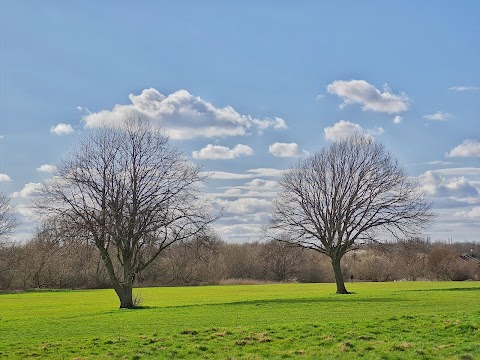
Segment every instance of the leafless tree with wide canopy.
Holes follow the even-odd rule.
[[[199,186],[204,179],[200,167],[194,165],[170,144],[168,137],[148,126],[146,122],[132,114],[121,128],[105,128],[92,131],[67,158],[61,162],[54,177],[46,183],[36,207],[47,215],[65,219],[78,229],[85,231],[94,242],[100,252],[114,289],[120,300],[120,308],[135,308],[132,288],[137,275],[158,257],[160,253],[171,245],[201,232],[214,220],[209,202],[202,197]]]
[[[431,205],[413,179],[409,177],[398,163],[397,159],[388,152],[383,145],[362,134],[358,134],[334,143],[308,158],[302,160],[285,172],[280,182],[281,190],[273,204],[267,235],[293,245],[315,250],[330,257],[336,281],[337,293],[347,293],[341,268],[341,258],[350,250],[354,249],[357,244],[369,240],[379,241],[387,236],[400,237],[416,236],[432,219]]]

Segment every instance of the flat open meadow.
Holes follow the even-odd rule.
[[[258,359],[262,358],[349,359],[361,357],[367,359],[480,359],[480,282],[397,282],[393,283],[360,283],[348,284],[348,289],[355,293],[347,295],[335,295],[335,284],[293,284],[149,288],[135,289],[143,301],[144,308],[133,310],[118,310],[118,298],[112,290],[44,291],[0,293],[0,357],[13,358],[37,357],[42,358],[169,358]]]

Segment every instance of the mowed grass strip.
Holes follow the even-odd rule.
[[[359,357],[370,359],[473,359],[480,358],[480,284],[475,282],[399,282],[395,283],[350,283],[347,288],[355,293],[347,295],[335,295],[335,284],[292,284],[151,288],[135,289],[143,300],[144,309],[119,310],[117,297],[112,290],[44,291],[0,294],[0,357],[17,358],[35,357],[48,358],[206,358],[220,359],[313,358],[349,359]]]

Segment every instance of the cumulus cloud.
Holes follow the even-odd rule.
[[[245,184],[245,188],[247,188],[251,190],[270,190],[278,187],[278,182],[273,180],[258,179],[258,178],[250,181]]]
[[[380,127],[372,128],[374,129],[367,130],[358,124],[353,123],[343,120],[341,120],[332,126],[324,128],[324,135],[326,140],[333,141],[338,141],[354,135],[362,135],[371,138],[375,135],[380,135],[384,133],[384,129]]]
[[[243,155],[247,155],[248,156],[253,154],[253,149],[246,145],[240,144],[236,145],[233,149],[227,147],[209,144],[207,146],[198,151],[193,151],[192,154],[193,158],[198,159],[213,159],[217,160],[222,159],[233,159]]]
[[[431,196],[440,197],[449,197],[459,199],[477,198],[480,194],[479,190],[474,186],[463,176],[449,179],[433,171],[428,171],[420,176],[419,179],[425,192]]]
[[[472,86],[453,86],[455,87],[451,87],[447,90],[454,91],[459,91],[457,92],[466,91],[473,91],[480,90],[480,87]]]
[[[0,182],[5,182],[12,181],[10,177],[6,174],[0,174]]]
[[[171,137],[175,139],[190,139],[200,137],[210,138],[218,137],[241,136],[251,134],[253,129],[259,132],[269,128],[279,130],[288,128],[285,121],[279,117],[262,119],[258,119],[248,115],[239,114],[232,106],[216,107],[211,103],[192,95],[186,90],[180,90],[166,96],[155,89],[151,88],[142,91],[140,95],[130,94],[131,105],[115,105],[112,111],[105,110],[95,113],[84,115],[85,127],[118,127],[122,125],[127,117],[134,113],[150,121],[152,125],[166,129]]]
[[[480,142],[473,140],[467,139],[461,144],[452,149],[449,153],[446,154],[447,157],[480,157]]]
[[[56,171],[56,166],[48,164],[44,164],[42,165],[36,169],[37,171],[45,173],[52,173]]]
[[[353,135],[360,134],[365,134],[365,130],[358,124],[355,124],[345,120],[341,120],[330,127],[326,127],[324,130],[325,139],[332,141],[340,140]]]
[[[276,118],[272,121],[271,120],[263,123],[263,126],[264,128],[273,125],[273,128],[277,130],[283,130],[288,129],[288,127],[284,119],[278,117],[274,117]]]
[[[384,91],[382,92],[375,87],[364,80],[351,80],[349,81],[337,80],[327,86],[327,91],[331,94],[341,97],[344,101],[340,108],[356,103],[361,105],[364,112],[368,110],[378,112],[390,113],[390,114],[403,112],[409,109],[408,97],[403,93],[397,94],[392,93],[388,86],[384,86]]]
[[[394,124],[398,124],[402,123],[403,118],[400,116],[398,115],[393,118],[393,122]]]
[[[304,156],[309,154],[307,151],[300,149],[299,145],[295,143],[282,143],[276,142],[276,143],[269,145],[269,153],[276,157],[297,157]]]
[[[69,124],[59,123],[61,124],[51,127],[50,132],[51,133],[58,135],[65,135],[73,133],[75,131],[73,127]]]
[[[25,184],[24,188],[18,192],[14,192],[12,195],[13,198],[28,198],[37,195],[42,187],[42,183],[35,183],[32,182]]]
[[[453,115],[449,113],[445,113],[440,111],[437,112],[433,114],[425,115],[422,117],[427,120],[434,121],[446,121],[451,119],[454,117]]]

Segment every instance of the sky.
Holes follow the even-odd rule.
[[[435,223],[424,233],[435,241],[480,241],[480,40],[480,2],[476,1],[258,1],[54,1],[0,0],[0,191],[10,195],[22,221],[13,238],[19,241],[30,239],[36,226],[27,204],[35,197],[41,183],[53,175],[56,166],[88,129],[119,122],[124,113],[132,110],[149,117],[154,124],[166,130],[174,143],[212,175],[204,190],[226,208],[224,216],[213,226],[221,238],[229,242],[257,241],[261,236],[261,228],[268,220],[269,207],[278,189],[277,182],[283,171],[301,159],[356,131],[362,131],[385,145],[430,197],[438,215]]]

